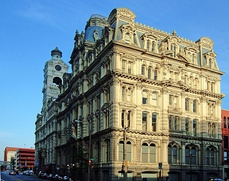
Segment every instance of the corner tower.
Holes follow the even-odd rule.
[[[51,100],[56,99],[59,93],[60,93],[59,86],[60,85],[62,84],[63,80],[63,75],[68,72],[68,66],[62,59],[62,52],[56,47],[55,49],[51,51],[51,60],[47,61],[44,68],[44,72],[43,91],[42,89],[43,97],[43,106],[45,106],[49,100]]]

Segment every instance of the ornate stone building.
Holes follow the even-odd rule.
[[[51,60],[47,61],[44,68],[44,77],[42,93],[43,93],[43,104],[42,108],[41,113],[37,115],[37,119],[35,123],[36,128],[35,133],[35,146],[36,154],[35,152],[36,162],[36,167],[40,170],[44,170],[48,168],[51,170],[56,165],[55,162],[56,155],[55,151],[56,143],[56,122],[54,106],[56,98],[57,98],[60,92],[59,87],[63,82],[63,76],[68,70],[68,66],[62,59],[62,53],[57,47],[51,51]]]
[[[216,59],[216,54],[213,49],[213,41],[207,37],[203,37],[194,42],[178,36],[176,32],[168,33],[135,22],[135,14],[127,8],[117,8],[112,11],[108,18],[98,15],[92,15],[86,24],[84,32],[80,33],[76,32],[74,46],[70,61],[72,72],[63,74],[63,84],[59,84],[60,94],[55,100],[51,99],[37,119],[36,140],[36,150],[44,149],[43,165],[53,165],[51,171],[70,175],[73,179],[90,180],[113,181],[120,179],[137,181],[144,180],[152,181],[162,179],[168,176],[173,180],[206,180],[213,177],[222,176],[221,121],[221,101],[224,95],[220,91],[221,72],[218,67]]]

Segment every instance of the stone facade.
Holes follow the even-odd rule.
[[[92,15],[86,24],[85,31],[81,33],[76,32],[74,45],[70,62],[72,72],[63,74],[63,84],[58,85],[60,93],[56,99],[50,102],[39,116],[36,123],[42,122],[36,131],[36,149],[42,147],[46,152],[43,165],[55,165],[50,171],[70,175],[73,179],[90,180],[112,181],[125,179],[138,181],[143,180],[155,180],[164,179],[168,176],[173,180],[206,180],[213,177],[222,176],[221,123],[221,101],[224,96],[220,90],[221,72],[218,67],[216,59],[216,54],[213,49],[213,41],[207,37],[203,37],[195,42],[179,37],[175,30],[171,34],[135,22],[135,14],[127,8],[117,8],[112,11],[108,18],[98,15]],[[42,139],[38,139],[43,130]],[[49,129],[51,124],[54,129]],[[49,140],[52,134],[52,141]]]

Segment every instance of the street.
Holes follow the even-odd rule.
[[[21,173],[17,175],[9,175],[9,172],[8,171],[4,171],[2,172],[1,173],[1,179],[3,180],[0,180],[1,181],[44,181],[46,180],[37,177],[37,175],[28,176],[26,175],[22,175],[22,173]]]

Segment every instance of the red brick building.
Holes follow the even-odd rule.
[[[222,147],[223,157],[222,159],[224,168],[223,173],[224,171],[224,177],[229,178],[229,110],[223,110],[223,108],[221,112],[222,124],[222,134],[223,142]]]
[[[15,159],[15,155],[17,151],[19,148],[13,147],[6,147],[4,153],[4,161],[8,163],[7,165],[4,165],[4,169],[6,170],[9,169],[7,170],[12,169],[13,169],[13,166],[11,164],[11,160],[14,159]]]

